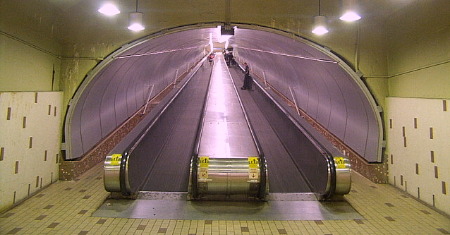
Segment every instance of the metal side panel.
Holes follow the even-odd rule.
[[[233,83],[222,55],[219,55],[219,58],[215,60],[211,81],[210,89],[208,93],[208,98],[206,106],[204,121],[202,128],[202,134],[200,141],[199,156],[206,156],[218,158],[247,157],[254,156],[258,156],[258,153],[245,119],[244,114],[239,102]]]

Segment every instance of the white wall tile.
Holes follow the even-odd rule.
[[[38,187],[36,187],[36,177],[42,178],[42,188],[51,183],[52,172],[54,181],[58,179],[59,167],[55,159],[60,150],[62,116],[60,112],[62,109],[62,92],[37,92],[38,96],[37,103],[35,103],[35,92],[0,92],[0,131],[0,147],[4,147],[4,154],[3,159],[0,163],[0,211],[7,209],[13,205],[14,192],[16,192],[15,202],[20,201],[41,188],[40,179]],[[15,168],[16,161],[19,161],[19,170],[16,175]],[[33,137],[32,149],[29,147],[29,137]],[[9,107],[11,110],[10,120],[6,119]],[[51,115],[48,115],[48,108],[50,104],[52,107]],[[26,118],[26,127],[23,129],[23,122],[25,116]],[[47,161],[44,161],[44,154],[47,149]],[[57,108],[57,114],[55,117],[53,107]],[[28,185],[31,185],[30,190]]]
[[[430,205],[434,205],[438,209],[450,214],[450,194],[448,191],[448,185],[450,181],[450,110],[444,111],[442,99],[399,98],[393,97],[386,98],[387,148],[388,155],[394,155],[394,165],[389,160],[389,182],[393,185],[395,176],[397,187],[405,190],[414,197],[418,197],[417,188],[420,188],[420,199]],[[446,182],[447,190],[447,194],[442,194],[442,181]],[[405,185],[400,185],[400,179],[401,175],[407,182],[407,189]],[[407,144],[404,148],[403,140],[403,126],[405,129],[405,133]],[[435,166],[438,166],[439,178],[435,178]],[[433,128],[433,139],[430,139],[430,128]],[[431,151],[434,151],[434,164],[431,160]],[[419,164],[419,174],[416,174],[416,164]],[[417,128],[415,128],[414,121],[415,117],[417,120]],[[389,128],[390,119],[392,122],[392,128]]]

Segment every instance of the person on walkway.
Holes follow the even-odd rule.
[[[208,60],[211,67],[214,63],[214,56],[215,55],[211,54],[208,56]]]
[[[252,88],[252,79],[250,75],[250,72],[248,64],[245,61],[244,66],[244,75],[245,73],[244,79],[244,83],[242,87],[240,88],[243,90],[249,89],[250,91]]]

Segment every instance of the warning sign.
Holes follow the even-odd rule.
[[[249,179],[251,180],[255,180],[259,179],[259,169],[249,169]]]
[[[206,181],[208,178],[209,159],[209,157],[205,156],[204,156],[200,157],[199,158],[199,168],[198,175],[199,181]]]
[[[203,179],[204,180],[208,179],[208,168],[200,168],[198,175],[199,179]]]
[[[343,157],[334,157],[334,159],[335,165],[337,169],[344,169],[345,167],[345,158]]]
[[[120,165],[121,157],[122,159],[122,154],[112,154],[111,157],[111,163],[109,163],[113,166],[117,166]]]
[[[249,179],[252,180],[258,180],[259,178],[259,171],[260,173],[259,164],[259,158],[257,157],[248,157],[249,171]]]
[[[203,157],[199,157],[199,162],[200,168],[208,168],[209,166],[209,157],[205,156],[201,156]]]
[[[248,162],[250,170],[251,169],[259,169],[259,158],[257,157],[248,157]]]

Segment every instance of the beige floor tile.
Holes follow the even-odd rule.
[[[19,205],[10,210],[0,214],[0,234],[14,233],[19,234],[79,234],[85,232],[91,234],[194,234],[334,234],[448,234],[450,230],[450,218],[439,213],[412,198],[405,193],[389,185],[383,185],[375,184],[357,174],[353,173],[352,192],[344,197],[364,218],[359,220],[289,221],[224,221],[196,220],[192,221],[172,220],[134,219],[91,217],[92,213],[101,205],[108,195],[103,186],[102,173],[102,165],[100,164],[85,174],[77,181],[59,181],[44,189]]]

